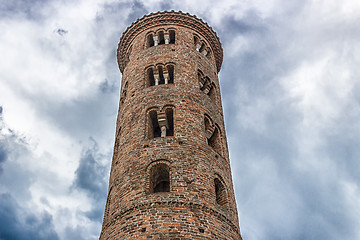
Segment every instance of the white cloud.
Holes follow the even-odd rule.
[[[92,210],[94,202],[84,191],[71,189],[84,149],[93,146],[89,137],[96,138],[99,153],[105,155],[112,149],[117,106],[118,89],[111,97],[100,95],[98,86],[107,79],[111,83],[119,81],[120,77],[115,58],[116,45],[130,18],[143,11],[157,11],[163,7],[182,9],[207,20],[221,35],[221,41],[226,43],[224,51],[226,62],[221,74],[223,87],[223,99],[229,109],[227,127],[242,231],[244,239],[295,239],[299,233],[297,226],[307,227],[303,216],[308,213],[310,223],[320,224],[314,236],[328,236],[324,229],[338,233],[333,221],[324,212],[332,208],[344,208],[339,220],[358,226],[359,184],[349,172],[357,167],[352,161],[359,152],[350,145],[356,145],[360,135],[359,76],[360,49],[358,28],[360,3],[351,0],[309,1],[196,1],[169,2],[157,1],[81,1],[74,2],[49,1],[45,3],[35,12],[39,17],[26,18],[26,14],[14,14],[1,20],[0,51],[4,59],[0,63],[0,104],[3,108],[3,120],[0,140],[7,139],[14,132],[25,142],[20,155],[11,155],[4,166],[9,169],[0,177],[8,182],[15,173],[30,181],[23,185],[19,179],[0,191],[12,192],[17,201],[39,213],[45,210],[52,215],[55,228],[61,239],[66,239],[71,229],[86,239],[97,239],[101,223],[89,219],[85,213]],[[329,201],[326,206],[320,206],[316,214],[311,215],[312,200],[320,202],[328,197],[329,189],[339,189],[346,201],[340,204]],[[329,150],[334,138],[349,154],[339,153],[339,157]],[[107,157],[96,159],[100,165],[110,163]],[[358,237],[360,233],[355,230],[344,237]],[[311,200],[307,195],[314,195]]]

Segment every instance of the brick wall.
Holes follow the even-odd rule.
[[[100,239],[241,239],[234,194],[222,111],[218,71],[221,67],[222,53],[220,42],[208,38],[214,33],[210,27],[197,18],[180,12],[163,12],[146,16],[134,23],[123,35],[119,45],[118,60],[122,74],[122,85],[117,124],[117,130],[109,186],[109,190]],[[174,66],[173,83],[150,86],[148,82],[147,68],[159,69],[158,64],[163,64],[163,70],[167,63]],[[173,136],[155,137],[150,134],[153,129],[149,112],[156,111],[158,120],[155,125],[160,128],[164,118],[168,129],[169,115],[164,114],[167,107],[173,110]],[[166,35],[171,30],[175,31],[175,43],[148,47],[148,35],[157,36],[160,30]],[[213,83],[213,95],[211,99],[206,90],[199,86],[198,69]],[[154,192],[155,179],[159,179],[166,178],[162,184],[170,184],[169,191]],[[205,114],[209,120],[211,127],[205,128]],[[156,177],[152,176],[157,169],[164,169]],[[201,49],[195,44],[200,40],[203,45]],[[216,141],[217,145],[209,145],[207,141]],[[216,127],[217,135],[212,132]],[[197,50],[208,50],[202,53]]]

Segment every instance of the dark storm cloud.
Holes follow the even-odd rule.
[[[74,184],[75,187],[84,190],[95,199],[102,198],[106,188],[106,184],[104,180],[104,176],[106,173],[106,167],[99,163],[101,158],[105,157],[98,153],[98,148],[95,142],[93,148],[86,150],[83,154],[78,167],[75,173],[75,177]]]
[[[84,151],[78,168],[75,173],[75,179],[72,188],[85,191],[91,198],[93,202],[92,209],[86,212],[80,212],[88,218],[93,221],[102,222],[102,219],[104,211],[107,194],[107,177],[105,180],[104,176],[107,176],[108,166],[103,166],[100,162],[102,158],[110,159],[110,155],[105,156],[99,153],[98,152],[98,147],[95,141],[93,141],[93,147]]]
[[[44,240],[55,240],[59,238],[54,229],[51,215],[45,212],[39,216],[37,216],[26,209],[22,208],[10,194],[0,194],[0,239],[9,240],[31,240],[35,239]]]

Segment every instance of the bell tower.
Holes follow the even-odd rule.
[[[223,116],[218,75],[222,63],[223,53],[220,41],[213,29],[200,19],[189,14],[171,11],[153,13],[144,16],[128,27],[121,37],[117,52],[118,63],[122,76],[121,92],[116,131],[116,135],[107,200],[100,239],[225,239],[241,239],[235,199],[233,188]]]

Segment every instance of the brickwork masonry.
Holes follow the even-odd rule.
[[[120,40],[118,51],[119,68],[123,74],[115,143],[109,185],[109,189],[100,239],[237,239],[241,239],[230,166],[223,116],[218,75],[222,61],[222,50],[220,42],[214,31],[206,23],[194,16],[179,12],[159,12],[147,15],[133,23],[124,33]]]

